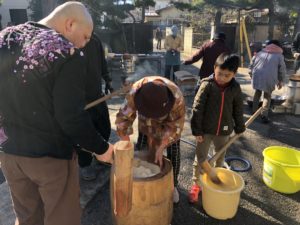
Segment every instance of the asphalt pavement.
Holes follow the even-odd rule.
[[[240,173],[245,182],[245,187],[241,195],[241,199],[237,214],[234,218],[223,221],[212,218],[206,214],[202,206],[201,197],[197,204],[192,205],[187,202],[188,192],[191,185],[192,171],[192,165],[194,157],[194,147],[185,143],[181,142],[181,167],[179,179],[180,202],[174,208],[172,225],[280,225],[300,225],[300,192],[289,195],[279,193],[272,190],[265,185],[262,180],[263,158],[262,152],[266,147],[278,145],[294,148],[300,150],[300,117],[288,114],[280,114],[270,113],[271,124],[264,124],[258,119],[254,122],[240,139],[230,146],[226,156],[240,156],[250,161],[252,166],[251,171]],[[95,197],[87,206],[84,212],[82,222],[83,225],[112,225],[111,208],[109,197],[109,185],[107,184]],[[241,84],[245,97],[254,95],[250,83],[250,79],[246,68],[240,68],[237,79]],[[194,139],[191,134],[189,121],[191,116],[190,108],[192,105],[193,97],[186,97],[187,109],[185,126],[182,138],[194,143]],[[108,101],[113,129],[112,139],[117,140],[114,130],[115,129],[114,122],[117,111],[123,102],[123,97],[119,97]],[[120,86],[120,71],[113,71],[114,87]],[[197,74],[199,63],[194,66],[183,66],[182,70],[190,71],[193,74]],[[251,116],[251,110],[245,100],[244,104],[245,114],[245,120]],[[287,89],[285,88],[279,91],[277,89],[274,94],[284,95]],[[132,140],[136,140],[136,134],[132,136]],[[137,128],[135,122],[135,132]]]
[[[262,180],[263,157],[262,152],[266,147],[278,145],[294,148],[300,151],[300,117],[289,114],[282,114],[270,113],[271,124],[264,124],[258,119],[254,122],[240,139],[230,146],[226,156],[240,156],[250,161],[252,166],[251,171],[240,173],[245,182],[245,187],[241,195],[241,199],[237,214],[234,218],[223,221],[214,219],[207,215],[202,207],[201,198],[197,204],[190,205],[187,200],[188,192],[191,185],[192,169],[192,165],[194,157],[194,146],[181,142],[181,168],[179,176],[180,203],[174,206],[172,225],[280,225],[300,225],[300,192],[288,195],[276,192],[267,187]],[[103,181],[99,187],[90,193],[94,186],[96,186],[94,182],[82,186],[84,192],[88,192],[89,198],[85,199],[83,216],[82,217],[82,225],[112,225],[108,176],[109,172],[109,168],[105,168],[99,169],[99,173],[105,174],[105,178],[98,178]],[[112,132],[111,141],[113,143],[118,140],[115,131],[115,127],[114,123],[116,114],[124,100],[124,96],[112,98],[108,102],[113,131]],[[241,68],[236,78],[241,84],[245,97],[253,95],[249,77],[245,68]],[[182,136],[186,141],[194,142],[194,138],[191,134],[189,121],[191,116],[191,108],[193,100],[192,96],[186,98],[187,107],[185,127]],[[11,215],[11,207],[5,210],[3,204],[0,208],[0,225],[12,225],[12,220],[11,216],[5,220],[3,215]],[[121,71],[112,69],[113,81],[113,85],[116,89],[121,86]],[[4,184],[0,185],[0,199],[4,204],[3,198],[7,201],[8,191]],[[191,66],[183,66],[181,70],[187,70],[194,74],[197,74],[199,63]],[[251,116],[251,110],[245,101],[244,107],[245,111],[245,120]],[[132,136],[132,140],[136,140],[137,123],[134,123],[135,135]],[[284,95],[287,89],[274,92],[280,95]],[[2,179],[0,171],[0,184]]]

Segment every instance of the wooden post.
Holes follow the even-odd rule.
[[[133,175],[133,159],[134,147],[132,143],[128,141],[118,141],[114,146],[114,163],[113,167],[114,181],[113,186],[114,184],[113,192],[114,190],[114,212],[116,216],[122,217],[128,215],[131,210],[132,206],[132,197]]]
[[[243,29],[241,20],[240,22],[239,30],[240,36],[239,34],[240,38],[240,51],[241,65],[243,68],[244,64],[244,53],[243,38],[243,33],[242,29]]]
[[[251,52],[248,39],[248,36],[245,23],[245,18],[243,18],[242,22],[242,26],[245,40],[245,44],[247,49],[249,60],[251,63],[252,57]]]

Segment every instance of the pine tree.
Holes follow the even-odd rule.
[[[135,7],[143,9],[142,10],[142,16],[141,23],[144,23],[145,19],[145,12],[147,7],[151,6],[155,6],[155,1],[153,0],[135,0],[134,3]]]

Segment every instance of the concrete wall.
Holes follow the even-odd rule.
[[[0,14],[2,15],[2,19],[1,24],[3,28],[6,27],[9,22],[11,22],[10,11],[8,10],[13,9],[26,9],[27,11],[28,20],[30,17],[30,11],[27,9],[29,4],[28,1],[30,0],[3,0],[2,4],[0,7]]]
[[[171,8],[168,8],[160,12],[160,16],[162,20],[175,19],[180,18],[180,16],[181,16],[183,12],[179,10],[174,7],[169,7]]]
[[[156,2],[155,6],[155,10],[157,10],[165,7],[171,2],[168,0],[158,0],[154,1]]]
[[[192,47],[193,37],[193,29],[190,27],[188,27],[184,29],[184,53],[190,55],[191,55],[193,51]]]
[[[157,24],[165,25],[170,24],[168,25],[173,24],[173,20],[177,20],[176,21],[183,19],[181,17],[182,14],[183,16],[184,12],[174,7],[169,7],[171,8],[167,8],[159,12],[159,16],[155,17],[146,17],[146,22],[156,22],[156,24]]]
[[[268,39],[268,25],[255,25],[253,32],[251,32],[248,30],[247,29],[248,37],[250,42],[252,41],[259,42],[263,42]],[[282,39],[284,34],[281,32],[278,26],[275,26],[274,29],[274,35],[273,39]]]
[[[165,7],[170,4],[171,0],[155,0],[156,4],[155,6],[155,10],[157,10]],[[189,3],[192,1],[190,0],[173,0],[173,2],[178,2]]]
[[[256,25],[253,31],[254,32],[249,32],[251,31],[247,30],[249,41],[260,41],[264,42],[267,39],[268,35],[268,26],[266,25]]]

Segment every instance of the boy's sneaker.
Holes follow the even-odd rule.
[[[194,184],[191,188],[190,192],[189,193],[189,201],[190,203],[194,203],[198,202],[199,192],[200,194],[201,188],[199,185]]]

